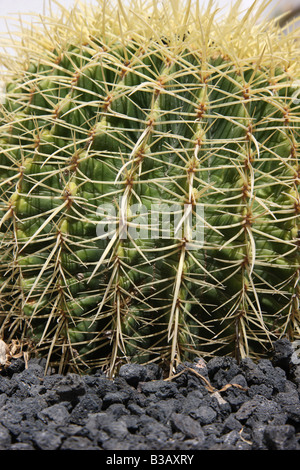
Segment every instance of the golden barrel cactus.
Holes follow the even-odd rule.
[[[221,14],[212,0],[204,11],[199,2],[173,0],[166,2],[132,0],[129,4],[99,0],[97,7],[79,3],[69,12],[62,6],[59,14],[40,17],[28,29],[23,25],[13,56],[2,56],[4,91],[0,112],[0,297],[1,335],[7,341],[16,339],[63,370],[88,371],[100,366],[113,373],[126,361],[161,363],[171,371],[178,362],[200,355],[232,354],[238,357],[267,355],[273,340],[280,337],[299,338],[299,231],[300,197],[299,132],[300,114],[299,29],[282,30],[275,19],[260,20],[268,2],[255,3],[248,11],[241,13],[239,0],[228,13]]]

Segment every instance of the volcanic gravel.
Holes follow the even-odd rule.
[[[22,360],[16,358],[0,375],[0,450],[149,450],[153,451],[240,450],[300,450],[300,365],[291,343],[284,339],[275,342],[272,357],[255,362],[247,358],[238,363],[234,358],[218,357],[205,361],[201,358],[192,363],[182,363],[171,380],[164,379],[162,370],[154,364],[146,366],[134,364],[122,365],[118,377],[110,380],[101,370],[92,375],[79,375],[72,373],[63,376],[56,373],[45,375],[44,362],[36,359],[29,360],[27,368]]]

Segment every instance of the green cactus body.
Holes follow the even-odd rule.
[[[299,336],[299,221],[300,205],[299,126],[300,106],[295,94],[299,80],[299,45],[294,31],[282,39],[274,21],[255,26],[256,17],[248,13],[241,22],[233,10],[224,24],[217,25],[213,10],[200,15],[197,8],[192,12],[191,3],[174,2],[161,13],[155,1],[139,14],[120,6],[115,10],[99,2],[97,14],[75,9],[76,23],[65,13],[65,21],[45,25],[54,34],[36,46],[37,33],[25,37],[28,53],[25,66],[19,58],[17,71],[7,84],[5,102],[1,105],[0,136],[0,308],[3,337],[31,340],[36,351],[62,367],[87,370],[97,367],[109,367],[112,373],[123,361],[157,362],[171,365],[196,355],[233,354],[239,356],[267,354],[272,340],[285,335],[292,339]],[[260,45],[256,39],[260,33],[262,38]]]

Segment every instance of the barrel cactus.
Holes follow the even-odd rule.
[[[88,371],[101,367],[113,374],[123,362],[158,363],[172,371],[178,363],[198,356],[209,357],[221,354],[261,357],[269,353],[272,342],[279,337],[299,338],[300,255],[299,251],[300,177],[299,154],[300,100],[299,29],[281,30],[276,19],[259,20],[268,2],[262,2],[241,14],[238,1],[228,13],[221,15],[212,1],[204,12],[197,1],[131,1],[130,5],[99,0],[96,8],[85,4],[41,18],[22,30],[16,52],[9,60],[3,55],[5,89],[0,110],[0,296],[1,337],[7,342],[17,338],[22,346],[62,370]]]

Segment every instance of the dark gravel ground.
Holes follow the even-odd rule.
[[[286,340],[277,340],[272,357],[256,363],[247,358],[238,363],[233,359],[226,357],[218,357],[205,362],[199,359],[193,363],[183,363],[172,380],[163,380],[161,369],[154,365],[145,366],[130,364],[121,367],[119,376],[113,380],[108,379],[101,371],[89,376],[51,374],[45,376],[43,362],[31,359],[26,370],[23,360],[15,359],[0,375],[0,450],[44,450],[169,451],[226,450],[300,450],[300,366],[291,344]]]

